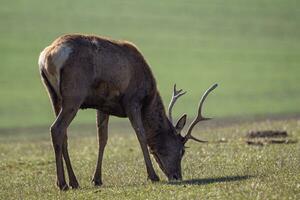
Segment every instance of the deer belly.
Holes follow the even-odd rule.
[[[125,110],[122,105],[118,102],[114,102],[110,101],[109,102],[105,101],[105,99],[100,98],[98,99],[94,99],[91,101],[88,99],[86,99],[80,108],[83,109],[85,109],[90,108],[99,110],[107,114],[116,116],[121,117],[127,117]],[[98,101],[95,101],[96,100]]]
[[[103,112],[107,114],[119,117],[127,117],[127,116],[124,109],[123,108],[120,104],[105,104],[101,106],[98,109]]]
[[[81,106],[82,109],[89,108],[97,109],[107,114],[116,116],[121,117],[126,117],[125,109],[122,105],[122,97],[121,93],[117,89],[110,87],[106,84],[101,83],[103,84],[99,85],[92,90],[91,94],[89,94],[86,98],[84,102]]]

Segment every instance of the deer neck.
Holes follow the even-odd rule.
[[[163,147],[165,145],[165,141],[167,141],[169,137],[173,136],[169,133],[172,133],[172,125],[169,121],[166,115],[163,103],[161,98],[158,92],[152,97],[152,98],[149,103],[144,107],[143,112],[143,118],[142,116],[143,124],[145,129],[147,141],[147,143],[151,150],[156,150]]]

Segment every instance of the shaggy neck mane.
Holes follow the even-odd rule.
[[[166,115],[163,103],[161,98],[158,92],[156,93],[155,93],[148,105],[145,106],[143,110],[143,116],[142,118],[146,133],[147,143],[151,150],[155,151],[159,149],[162,149],[168,137],[170,137],[172,132],[172,128],[173,128]]]

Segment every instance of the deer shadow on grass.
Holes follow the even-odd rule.
[[[246,180],[250,178],[251,178],[255,177],[251,175],[246,175],[242,176],[236,175],[238,176],[228,176],[212,178],[196,179],[183,180],[181,181],[167,182],[167,184],[174,185],[205,185],[215,183],[230,182]]]
[[[169,182],[167,181],[161,181],[154,184],[160,184],[179,185],[177,186],[184,185],[204,185],[216,183],[229,182],[240,181],[249,179],[255,177],[251,175],[246,175],[242,176],[236,175],[238,176],[228,176],[212,178],[196,179],[190,179],[186,180]],[[122,184],[118,186],[122,187],[132,187],[141,186],[149,184],[150,183],[143,182],[145,183],[135,183],[127,184],[124,185]],[[116,186],[110,185],[104,185],[99,188],[97,187],[93,188],[96,189],[92,192],[96,193],[100,192],[104,189],[109,188],[113,188]],[[85,186],[87,187],[81,187],[80,190],[83,190],[90,191],[90,186]]]

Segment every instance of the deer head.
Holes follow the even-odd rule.
[[[181,132],[185,125],[186,121],[187,115],[185,114],[181,117],[175,125],[173,125],[172,110],[175,103],[179,97],[183,96],[186,92],[176,89],[176,85],[175,83],[173,94],[169,106],[168,110],[170,127],[172,126],[170,135],[173,137],[168,137],[165,146],[165,148],[160,151],[151,152],[158,163],[160,167],[165,174],[169,180],[182,180],[181,165],[181,161],[185,151],[185,145],[189,140],[193,140],[202,143],[208,141],[201,140],[196,138],[192,135],[192,131],[196,124],[200,122],[200,121],[209,120],[210,118],[203,117],[202,112],[202,108],[205,100],[209,93],[215,89],[219,85],[215,84],[206,90],[199,102],[198,113],[196,118],[192,122],[189,126],[188,130],[186,135],[182,135]]]

